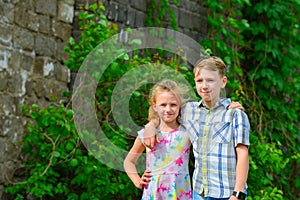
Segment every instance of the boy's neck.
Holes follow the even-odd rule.
[[[220,100],[220,98],[217,99],[219,100],[206,102],[202,101],[203,104],[210,109],[211,109],[216,106],[217,102],[221,101]]]

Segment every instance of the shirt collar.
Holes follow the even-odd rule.
[[[221,98],[219,102],[215,103],[217,104],[211,109],[215,109],[221,106],[225,107],[223,108],[228,108],[228,107],[231,103],[231,102],[230,98]],[[202,107],[205,108],[210,109],[203,103],[202,99],[199,103],[199,107],[202,108]]]

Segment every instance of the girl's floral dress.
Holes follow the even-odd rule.
[[[147,188],[144,188],[143,193],[142,200],[188,200],[192,199],[192,195],[191,188],[189,172],[188,166],[190,149],[191,144],[187,133],[183,127],[179,126],[178,128],[170,132],[164,132],[158,131],[160,142],[156,144],[153,150],[146,148],[146,168],[150,170],[152,175],[152,178]],[[141,139],[143,137],[143,130],[138,132]]]

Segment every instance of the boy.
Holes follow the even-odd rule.
[[[248,174],[249,162],[248,153],[250,124],[247,115],[242,111],[238,109],[227,109],[231,102],[230,99],[220,98],[220,92],[221,88],[225,88],[227,82],[226,73],[226,66],[220,58],[213,56],[206,57],[198,61],[194,68],[194,78],[198,95],[203,99],[199,102],[188,102],[182,109],[181,118],[181,123],[187,130],[193,146],[193,151],[195,159],[195,167],[193,177],[193,199],[198,200],[222,199],[233,200],[246,198],[246,182]],[[150,145],[154,138],[148,138],[153,130],[153,124],[151,123],[146,126],[145,135],[145,145]]]

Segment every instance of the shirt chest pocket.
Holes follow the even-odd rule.
[[[212,137],[213,141],[217,142],[218,143],[229,143],[232,139],[232,129],[231,122],[216,122],[212,123]]]

